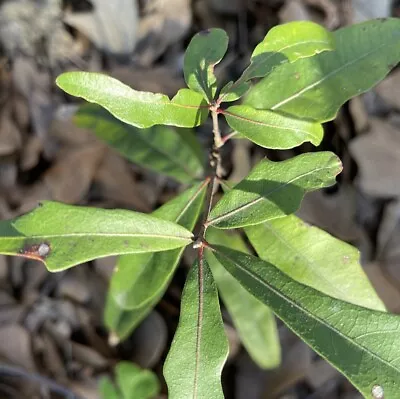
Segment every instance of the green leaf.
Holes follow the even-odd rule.
[[[268,221],[258,225],[245,228],[245,232],[260,258],[273,264],[294,280],[314,288],[330,296],[365,307],[377,310],[385,311],[385,306],[379,298],[376,293],[359,263],[359,251],[350,245],[335,238],[317,227],[310,226],[294,215]]]
[[[342,167],[339,159],[332,152],[320,152],[318,153],[306,153],[282,162],[273,162],[266,159],[261,161],[250,173],[247,177],[235,186],[232,191],[225,194],[212,210],[207,224],[220,228],[236,228],[261,223],[267,220],[285,216],[295,212],[298,208],[305,193],[335,184],[335,176],[340,172]]]
[[[232,106],[222,112],[226,119],[230,127],[260,146],[273,149],[289,149],[308,141],[315,145],[319,145],[323,137],[323,129],[321,124],[289,117],[272,111],[264,110],[260,110],[244,105]]]
[[[142,306],[154,296],[158,297],[170,280],[178,262],[183,249],[164,251],[163,252],[121,256],[118,262],[116,271],[113,276],[110,286],[110,291],[120,305],[126,309],[134,309]],[[205,181],[187,190],[155,211],[152,215],[160,219],[176,223],[184,227],[189,230],[193,229],[202,208],[208,181]]]
[[[189,88],[195,91],[202,93],[205,99],[210,103],[213,101],[216,91],[216,78],[214,74],[214,66],[220,62],[227,50],[229,40],[226,32],[221,29],[209,29],[196,34],[192,39],[185,53],[184,64],[184,72],[185,80]]]
[[[335,42],[333,34],[317,24],[309,21],[295,21],[272,28],[265,37],[263,41],[257,45],[252,55],[250,64],[245,70],[242,75],[235,83],[231,82],[222,89],[220,97],[224,102],[229,101],[234,101],[239,98],[246,92],[249,87],[246,81],[268,75],[272,70],[281,65],[288,62],[293,62],[301,58],[306,58],[325,51],[332,51],[335,47]]]
[[[74,206],[45,201],[42,205],[27,214],[12,220],[0,221],[0,253],[6,255],[17,255],[42,261],[50,271],[59,271],[89,260],[110,255],[162,251],[185,246],[192,242],[192,233],[186,229],[173,223],[161,220],[149,215],[123,210],[108,210],[95,208]]]
[[[349,99],[368,90],[385,77],[388,73],[400,60],[400,19],[393,18],[382,20],[374,20],[340,29],[334,33],[337,46],[335,51],[323,53],[310,58],[299,60],[292,64],[286,64],[278,68],[251,89],[245,103],[255,108],[276,110],[305,119],[315,120],[321,122],[328,121],[334,119],[340,106]]]
[[[108,112],[104,109],[94,104],[85,104],[79,110],[75,117],[75,121],[78,126],[91,129],[97,137],[103,140],[126,158],[135,163],[155,171],[174,178],[183,183],[187,183],[199,177],[203,174],[203,166],[199,159],[197,154],[192,149],[192,145],[186,142],[182,138],[183,134],[177,133],[174,129],[164,126],[157,126],[147,129],[139,129],[123,123],[116,119]],[[185,134],[189,136],[194,134],[189,130],[185,128]]]
[[[160,391],[160,385],[157,376],[149,370],[144,370],[132,363],[122,361],[116,367],[116,378],[119,386],[123,394],[124,399],[153,399]]]
[[[212,274],[206,261],[202,258],[200,262],[196,261],[189,272],[185,285],[182,297],[180,320],[171,347],[164,366],[164,374],[168,387],[169,399],[190,399],[201,398],[214,399],[223,398],[221,382],[221,373],[228,354],[228,343],[225,335],[217,292]]]
[[[400,391],[400,329],[400,316],[364,308],[331,297],[295,281],[272,265],[255,257],[222,247],[217,247],[215,255],[227,270],[253,295],[268,306],[299,336],[347,377],[367,399],[376,385],[383,387],[386,398],[397,398]]]
[[[105,323],[109,329],[121,339],[126,338],[151,310],[160,299],[169,285],[181,257],[183,249],[162,252],[131,255],[125,255],[120,257],[111,281],[105,309]],[[155,211],[152,215],[158,218],[177,223],[192,231],[202,209],[208,180],[187,190]]]
[[[105,399],[123,399],[118,392],[114,385],[110,380],[110,379],[106,377],[102,377],[99,383],[99,390],[102,398]]]
[[[270,369],[279,366],[281,359],[281,353],[278,333],[275,319],[270,309],[247,292],[235,278],[227,272],[211,252],[207,251],[205,255],[210,266],[222,299],[232,318],[233,323],[237,330],[243,344],[252,358],[261,368]],[[249,252],[239,234],[220,230],[212,228],[207,229],[207,241],[211,244],[217,244],[226,246],[244,252]]]
[[[68,72],[60,75],[56,80],[57,85],[70,95],[81,97],[90,102],[100,105],[121,121],[140,128],[145,128],[160,124],[184,127],[193,127],[202,124],[208,116],[208,107],[201,95],[194,91],[187,89],[180,89],[172,101],[164,94],[136,91],[112,77],[98,73],[86,72]]]

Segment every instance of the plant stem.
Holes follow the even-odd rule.
[[[204,246],[206,229],[206,221],[208,220],[210,212],[211,212],[214,195],[219,185],[221,164],[219,148],[223,145],[222,137],[221,137],[218,120],[218,106],[216,105],[210,107],[212,117],[213,125],[214,143],[210,151],[209,158],[209,177],[210,181],[207,190],[205,204],[205,210],[202,222],[200,228],[192,248],[201,248]]]
[[[214,143],[214,147],[217,149],[221,147],[223,143],[222,144],[222,139],[219,127],[218,120],[218,107],[219,106],[215,105],[210,108],[212,117],[213,125]]]

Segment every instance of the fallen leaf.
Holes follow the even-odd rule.
[[[103,198],[111,200],[117,204],[127,206],[133,209],[143,212],[150,212],[151,208],[150,204],[137,183],[134,178],[131,169],[126,161],[114,151],[110,149],[106,149],[104,158],[100,164],[94,177],[94,181],[99,185],[100,192]]]
[[[384,101],[388,105],[396,110],[400,110],[400,99],[399,95],[400,81],[400,70],[396,69],[391,73],[380,83],[376,86],[375,91]]]
[[[305,221],[309,223],[325,230],[334,236],[349,242],[355,242],[360,238],[361,234],[360,228],[356,224],[356,194],[354,188],[349,185],[340,185],[337,193],[327,194],[321,190],[307,194],[303,200],[297,215]]]
[[[373,118],[371,121],[371,127],[367,133],[356,138],[350,142],[349,148],[359,167],[359,173],[357,180],[360,187],[365,193],[378,198],[385,198],[396,197],[400,195],[400,188],[398,172],[400,169],[400,135],[399,128],[381,119]]]
[[[61,152],[57,161],[46,173],[43,179],[45,185],[49,191],[53,200],[72,204],[80,202],[89,189],[99,165],[104,155],[105,147],[102,143],[96,143],[80,148],[68,149]]]
[[[16,324],[12,324],[8,325],[3,325],[0,329],[0,356],[5,358],[14,365],[22,367],[30,371],[35,371],[36,369],[32,351],[30,335],[26,329]]]
[[[92,0],[93,6],[93,11],[77,13],[67,11],[64,17],[64,21],[69,25],[84,33],[98,48],[108,53],[119,55],[130,54],[133,50],[135,46],[137,34],[138,13],[136,0],[116,0],[112,1],[106,0]]]
[[[148,3],[147,9],[145,9],[144,16],[140,19],[138,37],[138,42],[135,53],[135,58],[142,66],[148,66],[154,63],[154,61],[162,55],[169,46],[178,42],[185,36],[191,27],[192,19],[191,0],[155,0]]]
[[[3,156],[11,154],[17,151],[21,147],[22,141],[21,134],[19,130],[11,118],[10,107],[6,105],[3,109],[0,116],[0,156]]]

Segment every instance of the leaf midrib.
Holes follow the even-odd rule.
[[[271,110],[275,110],[293,100],[294,100],[308,91],[321,84],[326,80],[329,79],[344,69],[381,50],[384,46],[385,47],[390,45],[388,43],[384,43],[379,46],[369,52],[368,52],[360,57],[345,64],[327,74],[322,78],[315,82],[305,87],[294,94],[274,105],[270,107]],[[391,42],[390,46],[393,44]]]
[[[302,133],[315,139],[320,139],[315,135],[310,132],[310,131],[299,129],[301,128],[295,128],[289,127],[270,124],[265,122],[259,121],[238,115],[226,110],[225,109],[222,113],[225,115],[254,124],[258,125],[275,129],[285,130],[297,133]],[[255,109],[253,110],[260,112],[264,112]],[[246,135],[249,133],[244,133],[242,134]]]
[[[238,213],[264,200],[268,201],[267,196],[270,196],[276,192],[281,190],[290,184],[297,180],[314,173],[321,171],[325,169],[333,169],[335,166],[325,166],[325,167],[313,169],[313,170],[302,174],[297,176],[286,182],[280,186],[269,192],[233,210],[214,218],[215,219],[209,219],[206,223],[208,227],[218,222],[227,218],[236,213]],[[300,188],[305,192],[308,191],[303,188]],[[236,188],[234,186],[233,190]]]
[[[42,239],[49,239],[77,237],[103,237],[107,238],[118,237],[151,237],[158,238],[175,239],[190,240],[191,238],[189,235],[188,237],[171,235],[140,233],[114,233],[110,234],[104,233],[69,233],[65,234],[51,234],[35,235],[23,236],[25,235],[17,236],[6,236],[0,238],[0,243],[2,239],[7,240],[17,240]]]
[[[273,49],[266,49],[262,52],[253,56],[252,54],[251,63],[248,67],[248,69],[251,65],[255,65],[257,67],[262,64],[266,62],[277,55],[278,54],[286,56],[285,55],[285,54],[280,53],[284,50],[289,49],[293,47],[298,47],[299,45],[308,44],[324,43],[329,44],[328,40],[307,40],[302,41],[299,41],[290,45],[284,46],[280,48],[275,50]],[[255,57],[257,57],[263,54],[265,52],[272,52],[272,54],[264,59],[257,62],[252,60],[255,60]],[[327,50],[315,50],[311,53],[314,54],[318,54],[325,51]],[[302,56],[297,58],[297,59],[308,58],[308,55],[304,56]],[[290,62],[288,58],[286,62]],[[251,78],[257,77],[259,76],[254,76]],[[272,66],[274,67],[278,66],[277,64],[276,66]]]
[[[324,320],[310,312],[279,290],[271,285],[256,274],[241,265],[224,253],[212,248],[214,250],[234,264],[242,271],[246,273],[251,277],[258,281],[262,285],[266,286],[272,292],[283,300],[288,302],[292,306],[296,308],[301,312],[305,313],[308,317],[321,324],[347,341],[359,350],[364,351],[374,358],[381,362],[398,373],[400,373],[400,368],[396,368],[392,363],[380,357],[369,349],[360,344],[355,340],[358,338],[351,338],[347,336],[335,327],[330,324],[325,322]],[[386,314],[384,312],[380,312],[372,309],[371,312]],[[335,298],[331,298],[337,301],[345,302]],[[311,287],[306,287],[309,289],[317,291]],[[352,306],[359,307],[359,306],[351,304]],[[334,365],[334,366],[340,370],[338,366]],[[379,333],[386,333],[383,331]],[[305,285],[300,283],[296,284]]]

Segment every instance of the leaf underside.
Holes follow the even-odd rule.
[[[359,263],[359,251],[350,245],[335,238],[321,229],[309,225],[294,215],[267,221],[259,225],[246,227],[245,232],[260,258],[274,265],[290,277],[299,282],[314,288],[330,296],[361,306],[377,310],[385,311],[385,306],[379,298]]]
[[[210,266],[217,285],[218,290],[243,344],[251,357],[259,367],[266,369],[276,368],[280,364],[281,358],[281,352],[278,333],[275,318],[271,310],[265,305],[254,297],[228,272],[224,268],[210,251],[205,252],[206,259]],[[248,248],[238,233],[212,228],[208,228],[206,239],[211,244],[223,245],[243,252],[247,252]]]
[[[104,141],[130,161],[144,167],[173,178],[183,183],[188,183],[202,176],[203,172],[203,166],[197,155],[183,137],[193,135],[193,132],[187,129],[180,134],[172,128],[165,126],[156,126],[146,129],[139,129],[122,122],[113,117],[108,111],[95,104],[84,104],[79,110],[73,119],[79,127],[91,129],[96,136]]]

